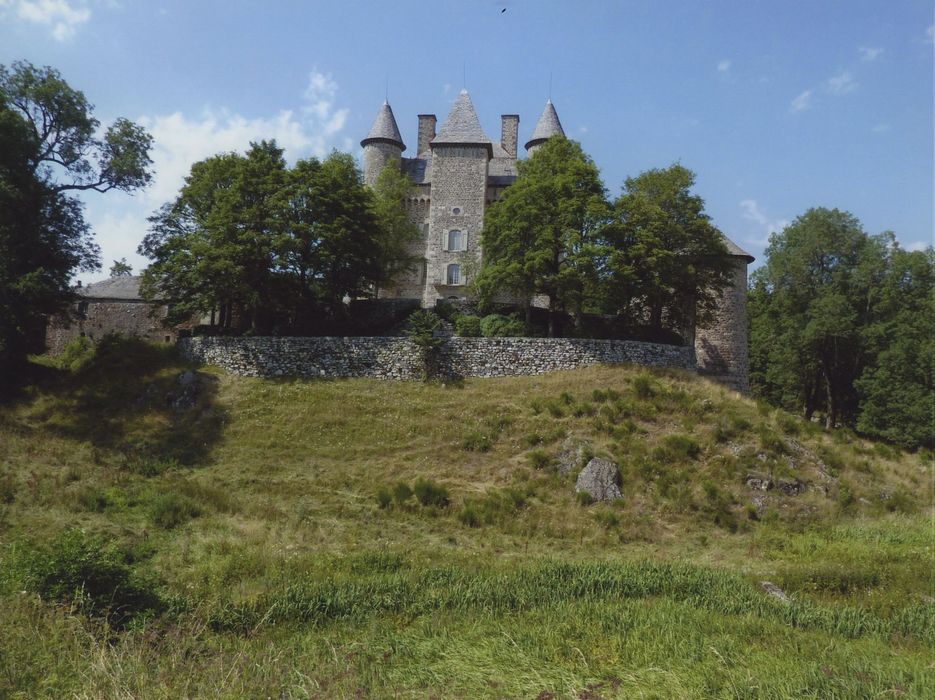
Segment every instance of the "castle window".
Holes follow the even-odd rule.
[[[462,284],[460,269],[460,265],[456,264],[451,264],[447,266],[447,285],[454,286]]]
[[[447,233],[447,236],[445,250],[450,251],[462,251],[466,250],[466,236],[459,230],[452,230]]]
[[[450,212],[454,215],[460,215],[462,211],[460,207],[453,207]]]

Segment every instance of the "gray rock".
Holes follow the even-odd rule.
[[[745,481],[748,488],[765,491],[773,489],[774,484],[770,478],[753,475],[747,475]]]
[[[760,584],[764,591],[769,595],[785,603],[790,604],[792,603],[792,599],[779,587],[771,582],[767,581],[761,581]]]
[[[583,439],[572,436],[567,438],[562,444],[559,454],[557,456],[557,470],[562,475],[566,475],[575,470],[583,466],[585,457],[590,448],[590,444]]]
[[[800,481],[797,479],[791,480],[779,479],[777,485],[778,490],[786,495],[792,496],[801,494],[805,491],[806,487],[805,483]]]
[[[610,501],[622,497],[620,486],[620,474],[616,464],[608,460],[597,458],[592,458],[578,476],[575,488],[578,493],[585,492],[589,494],[594,501]]]

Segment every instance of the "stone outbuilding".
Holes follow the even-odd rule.
[[[167,306],[161,300],[149,301],[142,299],[139,292],[141,278],[137,276],[119,276],[74,289],[79,298],[75,303],[71,317],[54,317],[49,320],[46,331],[46,344],[48,352],[55,354],[61,353],[67,343],[78,337],[85,337],[96,343],[104,336],[110,333],[142,338],[153,342],[170,344],[177,340],[180,329],[167,327],[163,324],[167,314]]]

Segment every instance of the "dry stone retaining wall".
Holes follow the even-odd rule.
[[[390,337],[263,337],[241,338],[215,337],[180,338],[178,346],[183,355],[192,360],[221,367],[232,373],[246,376],[345,377],[366,377],[382,379],[411,380],[421,379],[422,370],[417,347],[407,339]],[[598,364],[630,363],[695,370],[695,358],[693,348],[630,341],[577,339],[513,338],[456,338],[450,339],[436,351],[433,362],[434,374],[439,377],[495,377],[538,374]]]

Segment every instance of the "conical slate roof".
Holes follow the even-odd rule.
[[[384,102],[378,113],[366,138],[361,141],[361,146],[365,146],[367,143],[377,141],[389,142],[399,146],[402,150],[406,150],[403,142],[392,110],[388,102]]]
[[[722,234],[723,239],[728,252],[731,257],[741,257],[747,259],[748,263],[751,263],[756,259],[731,240]]]
[[[530,140],[524,145],[527,150],[531,147],[539,144],[545,141],[552,136],[558,135],[564,137],[565,133],[550,98],[546,104],[542,114],[539,119]]]
[[[463,89],[453,104],[451,110],[431,144],[483,144],[492,147],[492,142],[482,131],[476,112],[467,91]]]

